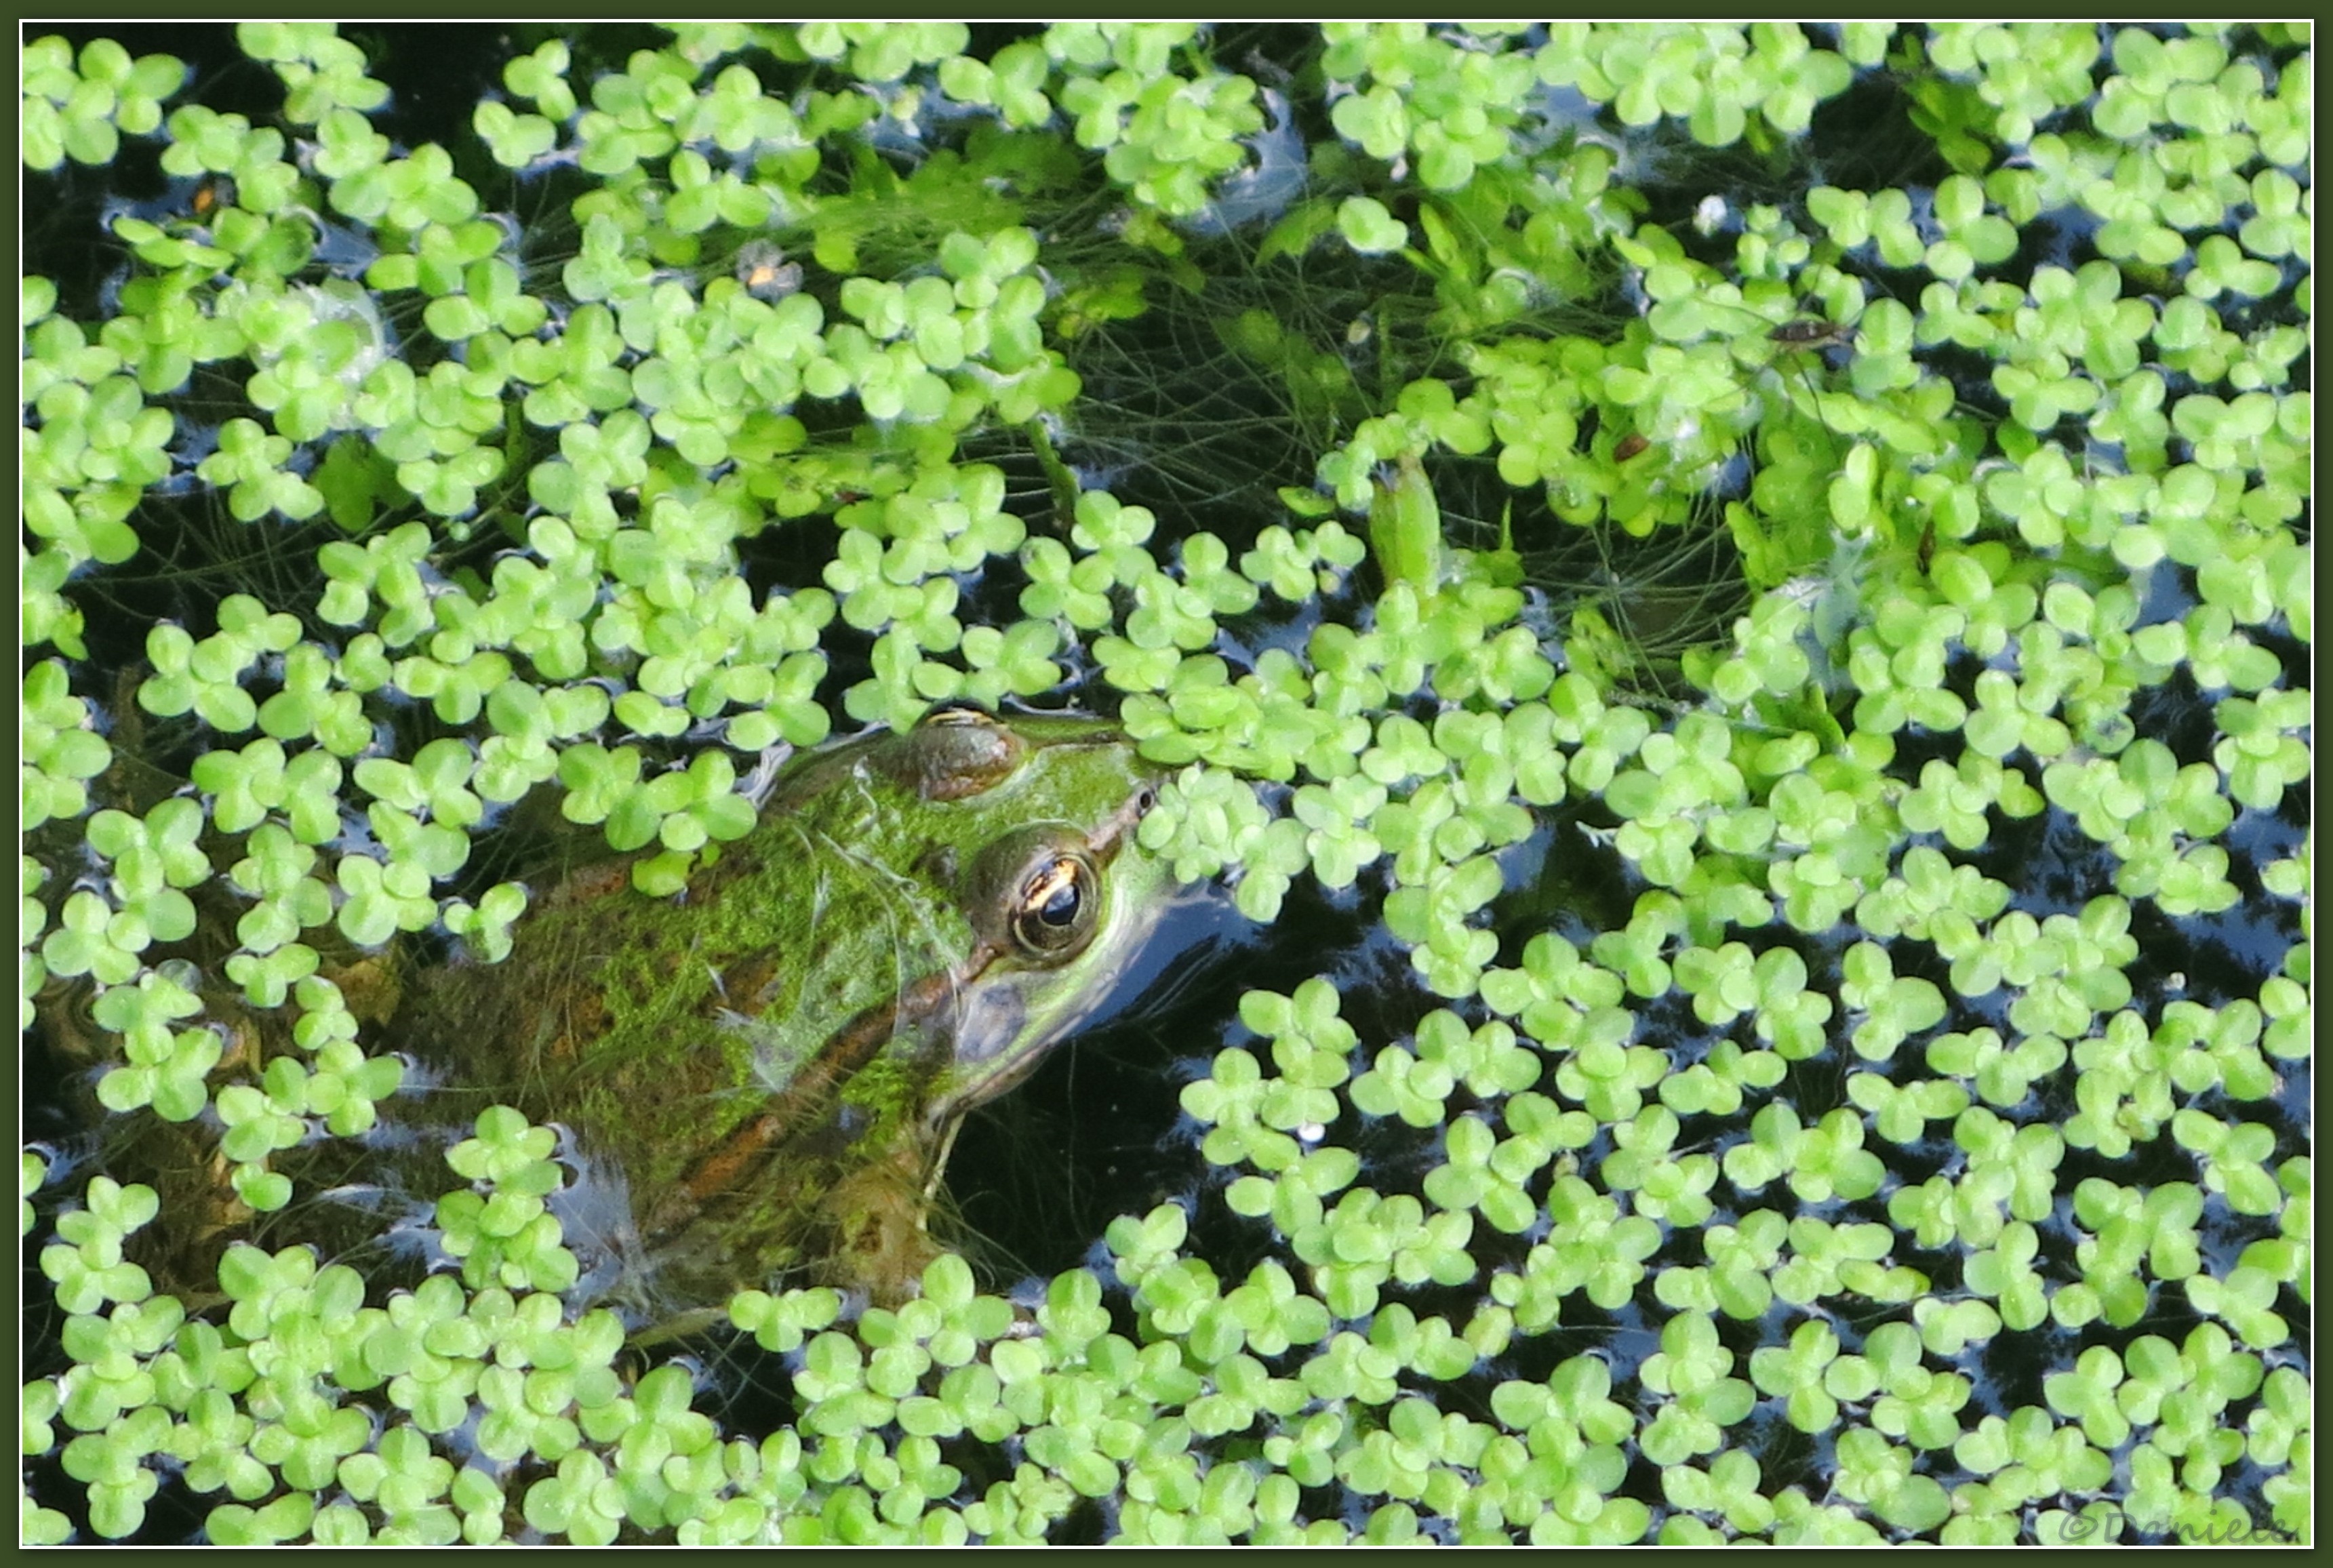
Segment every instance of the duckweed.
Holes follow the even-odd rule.
[[[2030,1542],[2308,1538],[2309,1491],[2309,38],[2306,25],[818,24],[509,29],[452,76],[475,106],[426,129],[407,100],[446,50],[410,31],[248,23],[197,69],[84,32],[25,46],[21,975],[43,1098],[23,1133],[20,1224],[47,1288],[28,1314],[21,1538],[346,1544]],[[788,748],[959,703],[1109,711],[1170,777],[1140,838],[1183,882],[1219,879],[1253,930],[1195,1044],[1142,1032],[1157,1121],[1101,1162],[1142,1167],[1033,1279],[946,1253],[896,1311],[774,1279],[677,1355],[595,1302],[559,1132],[490,1108],[396,1227],[429,1252],[418,1284],[245,1239],[256,1217],[321,1200],[285,1155],[389,1133],[412,1064],[374,1051],[399,962],[502,957],[529,900],[506,851],[538,808],[602,836],[660,897],[753,824],[756,776]],[[208,1233],[238,1238],[200,1277],[177,1255]]]

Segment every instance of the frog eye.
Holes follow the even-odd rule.
[[[1024,881],[1011,918],[1012,933],[1022,947],[1035,956],[1058,959],[1068,957],[1090,939],[1099,906],[1098,879],[1091,863],[1078,854],[1058,854],[1039,863]]]

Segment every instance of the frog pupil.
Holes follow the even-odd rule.
[[[1015,926],[1022,942],[1033,951],[1066,959],[1086,925],[1086,885],[1091,873],[1080,859],[1065,856],[1053,858],[1042,865],[1024,884]]]

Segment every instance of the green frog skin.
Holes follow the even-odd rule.
[[[796,758],[775,779],[754,827],[667,899],[633,892],[624,861],[572,873],[522,922],[504,962],[458,966],[412,977],[391,1028],[392,1044],[438,1071],[447,1111],[499,1101],[566,1131],[587,1191],[563,1195],[570,1238],[637,1320],[716,1305],[733,1290],[781,1278],[823,1280],[891,1303],[910,1296],[937,1248],[924,1224],[956,1127],[967,1112],[1013,1087],[1101,1001],[1172,890],[1165,869],[1134,842],[1159,778],[1114,727],[1087,719],[1003,719],[950,709],[917,724]]]

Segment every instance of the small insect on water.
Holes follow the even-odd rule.
[[[1767,333],[1768,339],[1789,349],[1819,350],[1836,347],[1851,347],[1857,330],[1851,323],[1836,322],[1816,318],[1802,318],[1777,325]]]
[[[1802,354],[1828,355],[1833,349],[1853,353],[1859,329],[1855,322],[1835,320],[1809,313],[1771,326],[1762,336],[1775,349],[1765,363],[1804,395],[1801,409],[1828,429],[1839,429],[1823,406],[1829,392],[1816,378],[1814,367],[1801,360],[1795,373],[1781,371],[1781,363],[1786,357]],[[1790,401],[1801,403],[1796,391]]]

